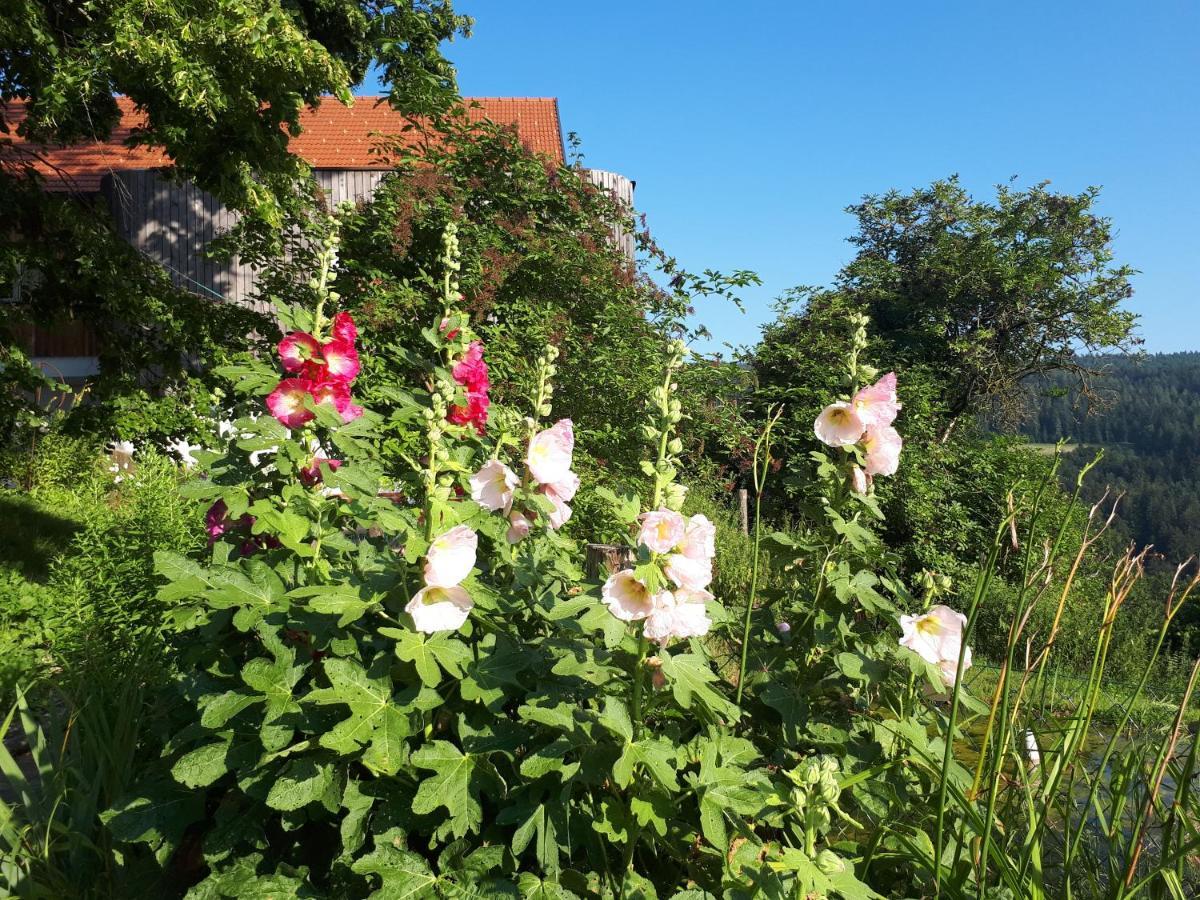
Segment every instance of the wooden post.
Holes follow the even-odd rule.
[[[586,577],[592,581],[604,581],[610,574],[632,565],[633,559],[632,549],[626,546],[606,544],[588,543],[586,547],[585,566]]]
[[[749,534],[748,490],[745,488],[740,488],[737,493],[738,497],[739,519],[742,532],[747,535]]]

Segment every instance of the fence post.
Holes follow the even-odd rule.
[[[737,494],[738,498],[739,516],[740,526],[743,534],[749,535],[748,489],[744,488],[739,488]]]

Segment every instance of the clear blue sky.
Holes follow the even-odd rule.
[[[682,2],[610,0],[606,3],[456,0],[455,9],[477,18],[473,38],[447,46],[466,96],[558,96],[564,129],[581,135],[586,165],[618,171],[637,181],[637,200],[659,242],[691,270],[753,268],[765,285],[746,294],[747,314],[713,302],[698,314],[721,342],[753,343],[774,297],[793,284],[827,284],[849,256],[853,219],[842,210],[863,194],[911,188],[955,172],[978,197],[1015,175],[1023,185],[1047,178],[1061,192],[1102,186],[1100,212],[1115,220],[1117,260],[1141,269],[1131,307],[1140,314],[1147,350],[1200,350],[1200,5],[1190,0],[1139,2],[895,2]]]

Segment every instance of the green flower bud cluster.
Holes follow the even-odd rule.
[[[940,596],[952,593],[953,583],[952,579],[948,576],[937,573],[930,570],[923,570],[920,575],[918,581],[920,587],[924,594],[927,601],[931,602]]]
[[[841,788],[838,781],[839,765],[836,759],[830,756],[807,758],[795,768],[785,773],[794,786],[791,793],[792,804],[802,821],[806,834],[814,836],[827,830],[831,825],[834,811],[840,813],[837,802],[840,796]]]
[[[527,420],[530,438],[536,432],[538,420],[551,416],[552,410],[552,399],[554,391],[553,380],[558,371],[556,361],[561,353],[555,345],[547,344],[546,348],[538,358],[536,370],[537,374],[535,390],[531,396],[532,415]]]
[[[687,350],[684,342],[676,340],[669,343],[664,381],[652,391],[647,403],[649,416],[640,429],[646,440],[657,444],[658,451],[656,461],[642,460],[641,470],[654,480],[652,509],[664,505],[677,512],[682,506],[686,489],[674,483],[678,472],[678,461],[683,449],[682,441],[675,434],[678,423],[683,419],[682,404],[676,396],[678,388],[674,373],[681,367]]]
[[[862,384],[874,381],[879,375],[878,370],[874,367],[859,361],[860,354],[868,347],[868,327],[870,319],[867,315],[860,313],[853,313],[850,317],[850,323],[853,329],[851,348],[848,358],[848,366],[847,373],[849,387],[852,393]]]

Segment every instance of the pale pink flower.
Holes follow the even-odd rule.
[[[918,616],[901,615],[900,622],[903,634],[899,643],[917,653],[928,662],[937,665],[946,660],[957,661],[967,620],[965,616],[944,605],[934,605],[926,614]]]
[[[405,611],[411,616],[416,630],[429,634],[442,631],[453,631],[459,629],[465,622],[473,606],[473,600],[465,589],[460,586],[427,586],[414,595],[405,607]]]
[[[541,484],[551,484],[559,482],[568,477],[572,460],[574,439],[571,419],[562,419],[553,426],[538,433],[531,439],[527,453],[526,463],[532,477]]]
[[[838,402],[825,407],[814,423],[814,432],[819,440],[831,447],[844,447],[856,444],[862,436],[866,426],[851,404],[846,402]]]
[[[558,481],[546,485],[547,491],[553,491],[558,498],[564,501],[568,501],[572,500],[577,492],[580,485],[580,480],[578,475],[573,472],[568,472],[566,476]]]
[[[852,468],[851,479],[853,492],[863,495],[867,494],[871,484],[871,476],[866,473],[863,469],[856,465]]]
[[[551,502],[553,509],[547,517],[551,528],[556,530],[564,526],[572,514],[572,509],[557,492],[552,485],[543,485],[542,492]]]
[[[519,512],[513,511],[509,516],[509,528],[506,535],[507,543],[514,544],[518,543],[528,535],[532,527],[532,523],[526,516]]]
[[[878,380],[875,384],[861,389],[853,398],[852,405],[865,426],[887,426],[893,423],[901,407],[896,393],[897,379],[894,372],[889,372]]]
[[[957,653],[953,658],[945,658],[939,661],[937,665],[948,687],[953,687],[956,682],[958,659]],[[968,646],[963,649],[963,669],[964,673],[972,666],[972,649]]]
[[[654,608],[654,598],[644,584],[635,575],[632,569],[626,569],[612,574],[605,583],[602,589],[602,600],[608,606],[611,613],[617,618],[627,622],[643,619],[650,615]]]
[[[502,462],[493,458],[483,465],[470,479],[472,499],[490,511],[507,511],[512,503],[514,490],[518,483],[518,477]]]
[[[645,513],[641,517],[642,524],[638,534],[638,542],[642,544],[655,553],[663,554],[670,553],[684,540],[687,523],[680,513],[664,508]]]
[[[476,533],[466,525],[459,525],[442,534],[433,541],[427,553],[424,571],[424,579],[427,586],[448,588],[459,584],[470,572],[475,564],[478,539]]]
[[[674,638],[683,639],[705,635],[711,626],[705,604],[713,597],[708,591],[689,591],[685,587],[673,591],[663,591],[654,597],[653,608],[644,625],[644,635],[664,647]]]
[[[894,427],[885,425],[868,427],[863,444],[866,452],[865,470],[867,475],[893,475],[898,470],[899,460],[903,444],[902,439]]]
[[[665,573],[677,586],[694,591],[702,591],[712,582],[712,560],[705,558],[692,558],[680,553],[673,553],[666,558]]]
[[[702,514],[695,514],[687,520],[684,537],[678,551],[690,559],[704,559],[711,560],[715,555],[715,548],[716,526]]]

